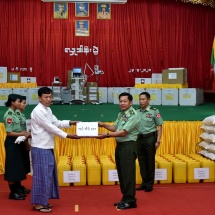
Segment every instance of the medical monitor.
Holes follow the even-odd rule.
[[[75,67],[74,69],[73,67],[73,77],[81,77],[82,75],[82,68]]]

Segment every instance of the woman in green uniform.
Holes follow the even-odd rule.
[[[21,130],[24,131],[26,131],[26,118],[24,113],[22,112],[25,110],[26,106],[26,96],[21,96],[20,94],[20,105],[19,107],[15,112],[20,121]],[[20,143],[20,145],[22,149],[22,155],[24,163],[25,171],[27,175],[30,171],[30,161],[29,156],[30,146],[28,142],[28,140],[24,140],[26,141]],[[19,189],[20,193],[25,194],[29,194],[30,192],[30,190],[25,188],[25,187],[21,185],[21,182],[19,182],[18,185],[19,185]]]
[[[20,104],[20,99],[19,95],[15,94],[11,94],[8,96],[8,100],[5,104],[8,109],[4,115],[3,119],[7,135],[5,141],[6,160],[5,161],[5,172],[4,179],[9,182],[8,183],[10,190],[9,199],[19,200],[23,200],[26,198],[16,190],[19,188],[17,183],[23,180],[26,179],[26,175],[22,155],[21,146],[20,144],[16,144],[15,141],[19,136],[25,136],[26,138],[30,136],[30,132],[24,131],[23,132],[20,125],[20,121],[17,116],[15,112],[15,110],[19,108]]]

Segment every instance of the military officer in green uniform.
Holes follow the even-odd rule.
[[[19,107],[20,105],[20,99],[19,95],[15,94],[11,94],[8,96],[8,100],[5,104],[8,109],[4,115],[3,119],[5,127],[6,133],[6,137],[4,145],[5,145],[5,150],[6,154],[5,161],[5,172],[4,179],[9,182],[8,183],[10,190],[9,199],[20,200],[24,200],[25,198],[22,194],[17,191],[19,187],[19,182],[25,179],[26,179],[26,175],[24,165],[21,148],[20,144],[16,144],[15,142],[17,138],[21,136],[25,136],[26,138],[30,136],[30,132],[22,131],[20,124],[20,121],[17,116],[15,112]]]
[[[136,175],[135,162],[137,155],[137,144],[136,142],[139,131],[139,117],[136,110],[132,106],[132,102],[133,98],[131,94],[127,93],[121,93],[119,96],[119,103],[121,110],[116,120],[113,125],[106,124],[99,121],[99,126],[105,128],[111,132],[107,133],[103,133],[99,134],[98,138],[102,138],[115,137],[117,145],[116,144],[115,155],[116,165],[119,179],[121,192],[123,196],[120,202],[114,203],[114,206],[117,206],[118,209],[124,209],[135,208],[137,207],[136,202],[135,193]]]
[[[139,95],[139,100],[140,108],[137,110],[139,115],[140,121],[140,132],[138,136],[137,142],[138,154],[138,159],[140,167],[140,171],[142,179],[142,184],[135,190],[145,190],[145,192],[150,192],[154,189],[153,188],[155,173],[155,158],[156,150],[159,146],[162,132],[162,128],[163,120],[159,111],[159,110],[149,105],[150,99],[150,95],[148,92],[144,92]]]
[[[26,131],[26,118],[24,113],[22,112],[25,110],[26,106],[26,96],[21,96],[20,94],[20,105],[19,107],[15,112],[20,121],[21,130],[24,131]],[[30,146],[28,142],[28,140],[24,140],[26,141],[20,143],[20,145],[22,149],[22,155],[24,163],[26,175],[27,174],[30,172],[30,160],[29,156]],[[25,194],[29,194],[30,192],[30,190],[21,185],[21,182],[19,182],[19,189],[21,193]]]

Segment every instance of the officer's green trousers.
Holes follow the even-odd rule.
[[[137,155],[137,145],[135,141],[129,141],[125,142],[117,142],[117,144],[115,152],[115,157],[117,170],[120,184],[121,193],[123,194],[122,201],[129,203],[135,203],[136,201],[135,195],[136,177],[136,173],[135,162]]]
[[[137,142],[138,153],[137,154],[140,167],[140,171],[142,179],[142,185],[143,185],[147,188],[152,188],[154,183],[155,171],[155,161],[156,147],[155,149],[156,135],[144,138],[142,138],[138,137]]]

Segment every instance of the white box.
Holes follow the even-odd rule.
[[[12,93],[24,96],[26,96],[26,104],[29,104],[28,95],[28,89],[26,88],[13,88]]]
[[[135,84],[151,84],[152,83],[152,79],[150,78],[135,78]]]
[[[161,103],[161,89],[152,89],[148,88],[150,89],[146,89],[146,93],[147,91],[150,95],[150,105],[161,105],[162,101]]]
[[[0,83],[7,83],[7,67],[0,67]]]
[[[36,77],[21,77],[21,83],[36,83]]]
[[[8,95],[11,94],[12,94],[12,89],[10,88],[0,88],[0,106],[5,106],[5,101],[6,103],[8,99]]]
[[[152,73],[152,84],[162,84],[162,74],[160,73]]]
[[[117,87],[115,88],[114,89],[114,104],[119,104],[119,95],[124,92],[128,92],[128,89],[127,88]]]
[[[108,93],[107,95],[107,87],[100,87],[98,88],[99,94],[99,102],[106,103],[107,103],[108,99],[107,98]]]
[[[38,89],[40,88],[29,88],[28,91],[28,99],[29,105],[34,105],[39,103],[38,96]]]
[[[193,106],[198,105],[203,103],[203,89],[193,88],[181,88],[183,89],[179,89],[179,105],[184,106]]]
[[[131,89],[130,92],[130,93],[133,97],[133,104],[135,105],[139,105],[139,97],[140,93],[145,92],[145,89],[141,88],[140,89],[134,88],[135,89]]]
[[[112,87],[108,87],[108,96],[107,94],[108,98],[108,103],[113,103],[114,99],[114,88]]]
[[[162,105],[178,105],[178,100],[179,102],[178,95],[178,89],[162,89]]]

